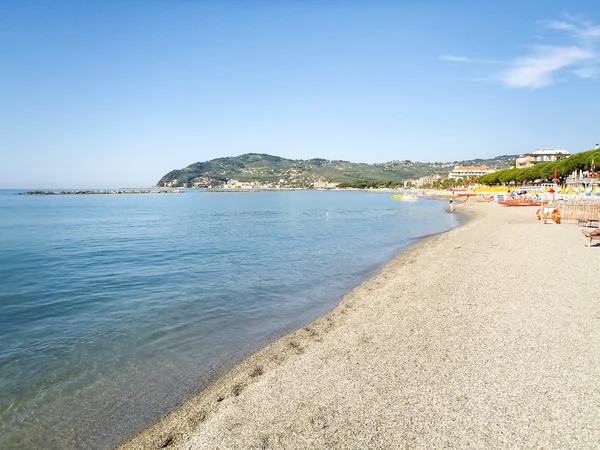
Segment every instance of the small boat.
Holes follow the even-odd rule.
[[[508,200],[504,201],[498,201],[499,204],[505,206],[540,206],[541,202],[534,201],[520,200]]]
[[[405,194],[402,198],[401,200],[404,201],[417,201],[418,199],[418,197],[412,194]]]
[[[418,200],[418,197],[415,195],[408,193],[404,194],[400,194],[394,195],[390,198],[397,200],[406,201],[414,201]]]

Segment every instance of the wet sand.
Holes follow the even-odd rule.
[[[600,444],[600,247],[586,248],[587,241],[575,225],[541,225],[535,218],[535,208],[504,208],[488,202],[457,206],[473,217],[466,225],[423,241],[397,257],[375,276],[349,293],[335,310],[305,328],[283,338],[243,362],[169,416],[122,445],[123,449],[296,449],[319,448],[353,449],[366,448],[598,448]]]

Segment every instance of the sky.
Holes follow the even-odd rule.
[[[0,1],[0,188],[63,187],[140,187],[154,185],[166,172],[200,161],[255,152],[297,159],[321,158],[373,163],[401,159],[420,161],[448,161],[529,152],[541,147],[565,148],[573,153],[593,148],[600,139],[598,104],[600,93],[600,1],[489,1],[472,0],[318,1],[70,0]]]

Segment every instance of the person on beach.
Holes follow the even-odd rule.
[[[451,199],[450,198],[449,203],[450,212],[453,212],[454,211],[453,204],[453,200]]]

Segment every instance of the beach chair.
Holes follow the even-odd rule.
[[[600,240],[600,229],[593,229],[591,230],[584,228],[581,229],[583,235],[587,238],[589,239],[588,247],[592,247],[592,241],[595,240]]]

